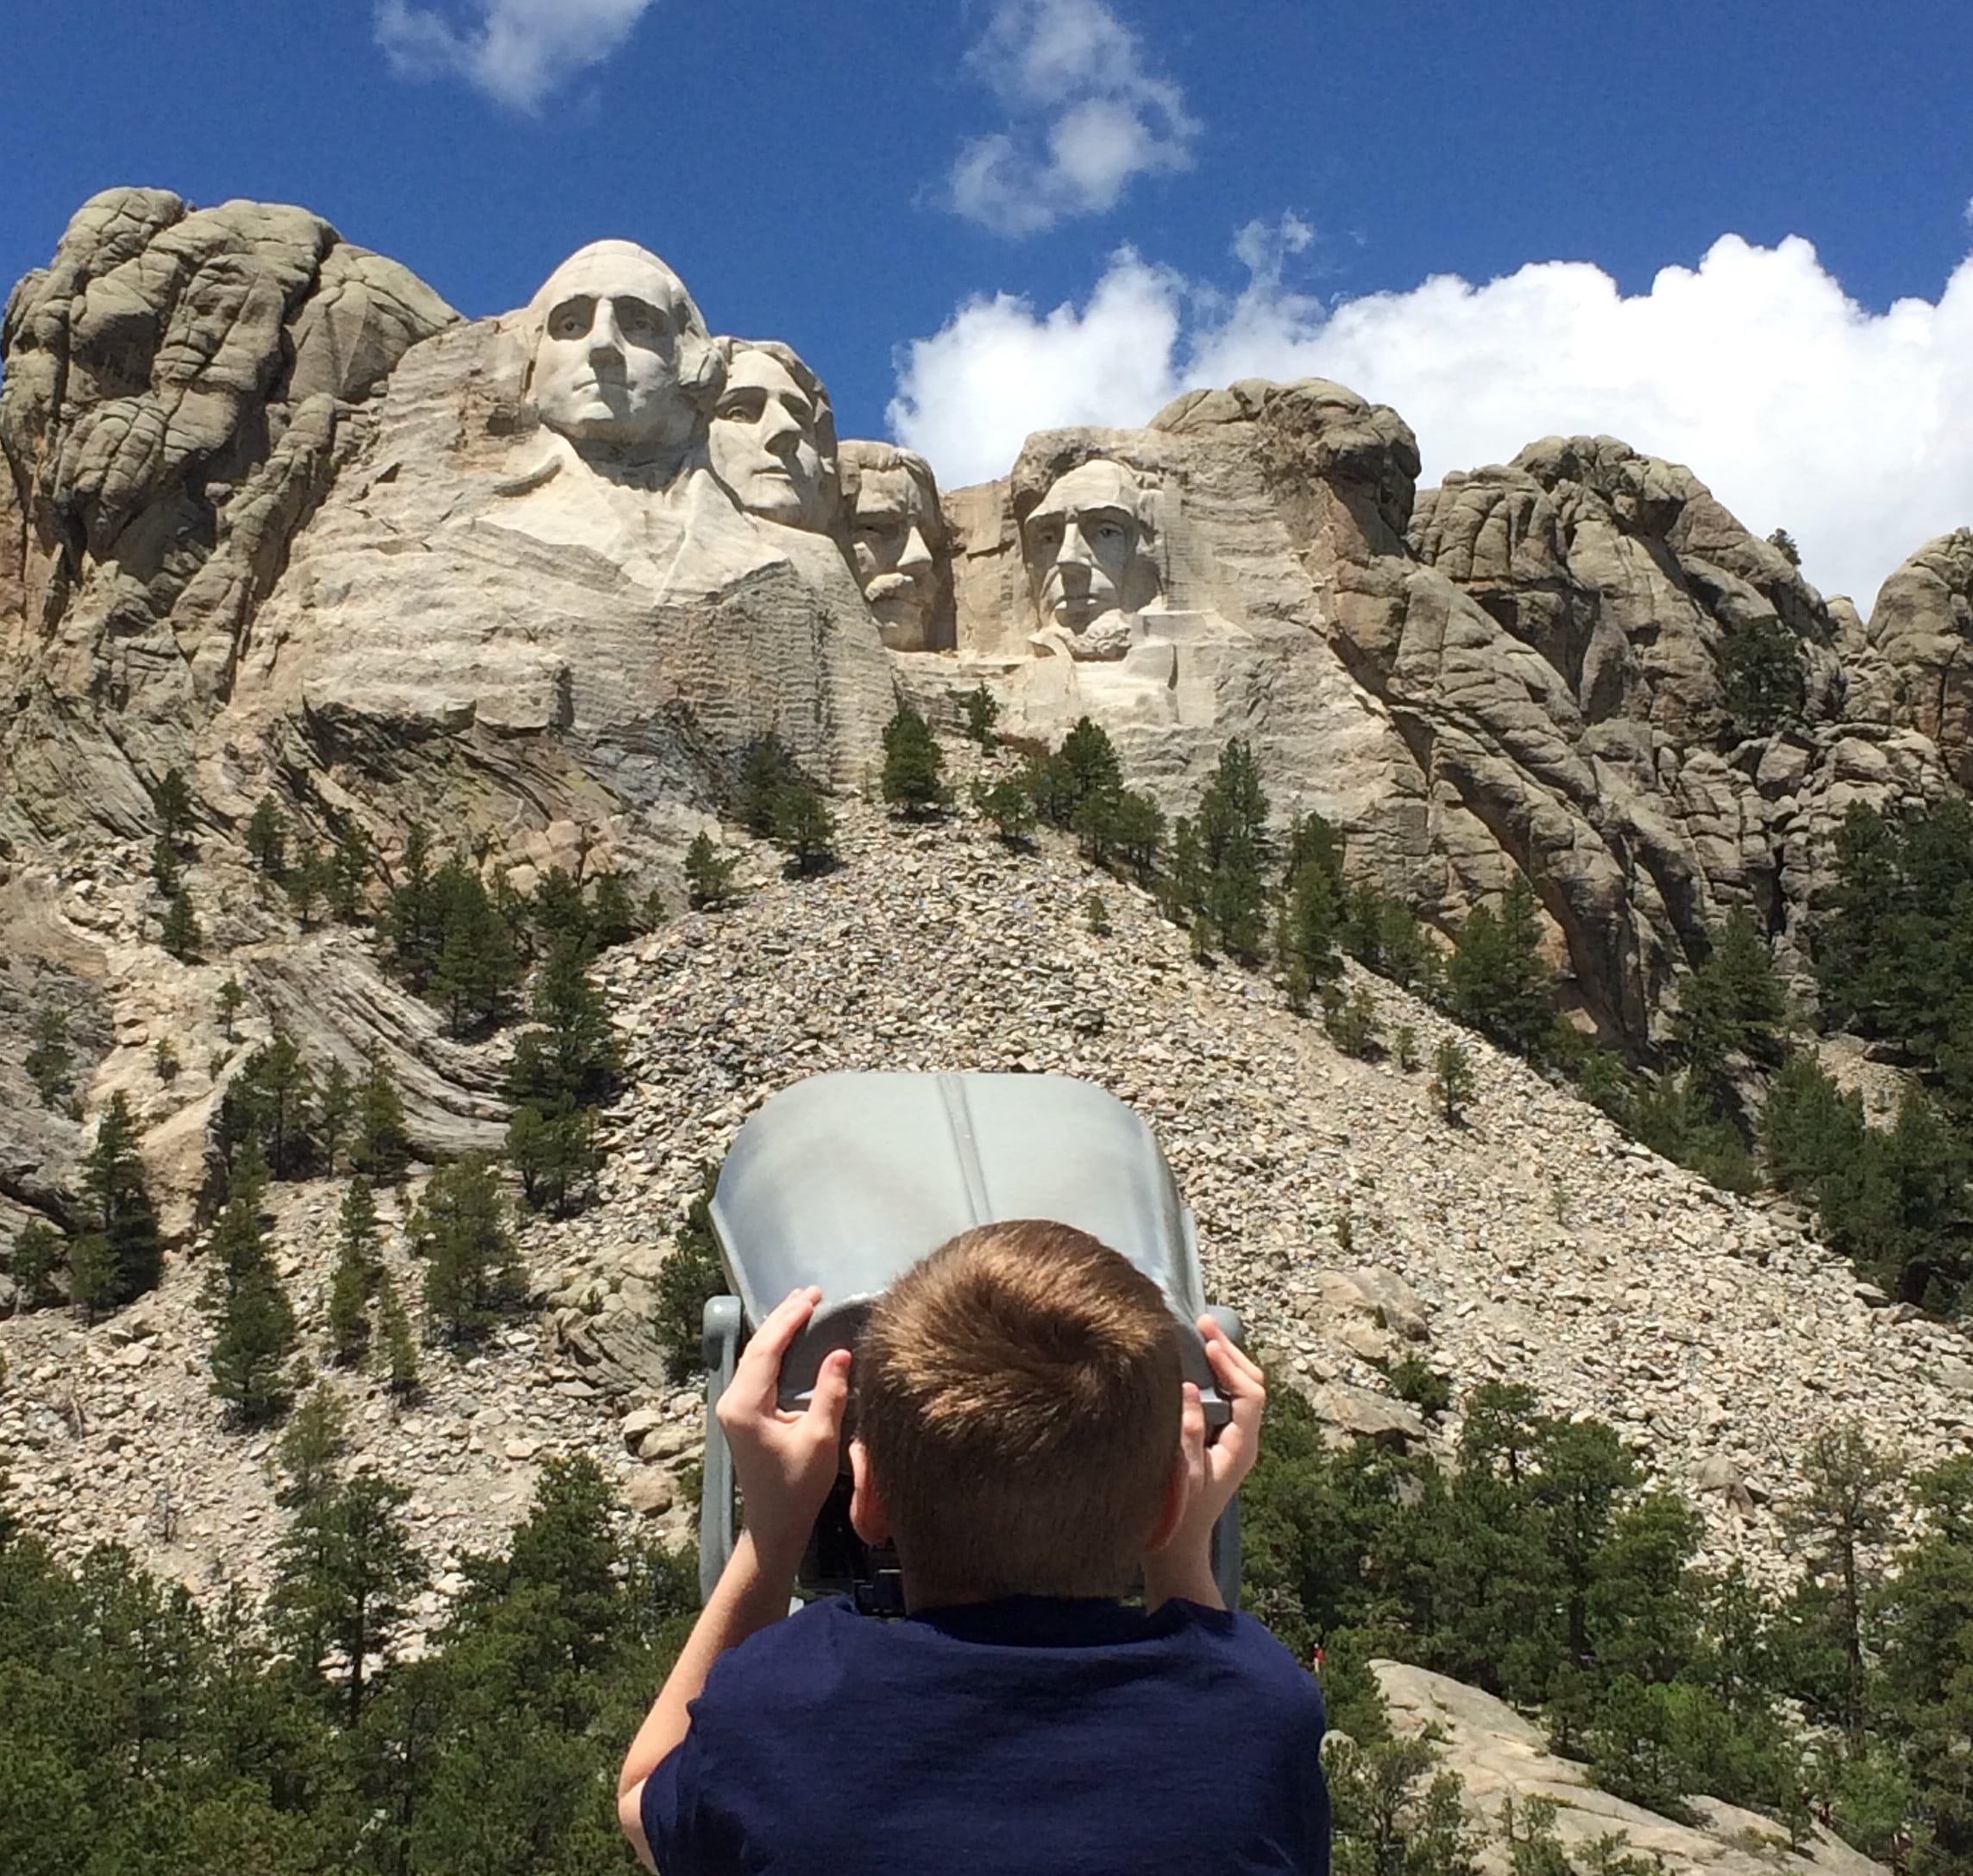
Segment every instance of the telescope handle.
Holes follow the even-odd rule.
[[[733,1377],[742,1330],[742,1308],[738,1297],[723,1294],[708,1299],[704,1308],[702,1351],[707,1378],[706,1420],[700,1527],[699,1564],[701,1603],[708,1600],[732,1556],[736,1540],[735,1485],[732,1454],[716,1414],[717,1404]]]

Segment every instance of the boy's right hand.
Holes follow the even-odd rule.
[[[732,1379],[716,1406],[717,1419],[726,1437],[745,1509],[745,1526],[763,1560],[792,1575],[838,1474],[841,1431],[848,1396],[851,1352],[836,1350],[822,1362],[807,1407],[797,1413],[778,1407],[780,1376],[784,1356],[822,1298],[820,1289],[812,1286],[792,1292],[759,1325],[739,1358]]]
[[[1184,1383],[1180,1449],[1185,1505],[1170,1537],[1145,1563],[1146,1600],[1151,1606],[1174,1595],[1216,1607],[1220,1601],[1210,1570],[1211,1531],[1255,1463],[1266,1400],[1265,1377],[1260,1366],[1233,1342],[1214,1317],[1201,1316],[1198,1325],[1209,1365],[1232,1413],[1216,1440],[1209,1444],[1201,1392],[1195,1383]]]

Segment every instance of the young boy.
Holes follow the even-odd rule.
[[[776,1409],[779,1366],[820,1292],[795,1291],[759,1325],[719,1407],[744,1498],[746,1524],[729,1565],[628,1754],[619,1785],[619,1817],[638,1858],[666,1876],[748,1871],[799,1876],[1073,1876],[1329,1871],[1329,1804],[1317,1755],[1325,1719],[1316,1684],[1251,1617],[1224,1611],[1210,1567],[1210,1529],[1254,1462],[1265,1397],[1260,1371],[1206,1318],[1199,1327],[1232,1419],[1210,1446],[1197,1388],[1181,1382],[1178,1329],[1154,1283],[1093,1237],[1060,1224],[1024,1220],[969,1230],[921,1261],[875,1307],[856,1351],[851,1522],[867,1542],[895,1541],[908,1614],[883,1622],[833,1599],[786,1616],[801,1555],[836,1473],[852,1364],[846,1351],[830,1357],[802,1414]],[[1120,1601],[1141,1567],[1144,1609]]]

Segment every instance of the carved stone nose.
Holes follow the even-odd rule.
[[[621,352],[623,343],[612,303],[606,300],[598,301],[594,315],[589,336],[590,349],[594,353]]]

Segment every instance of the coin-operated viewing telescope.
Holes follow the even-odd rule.
[[[722,1166],[710,1213],[732,1294],[709,1300],[704,1317],[707,1406],[700,1543],[701,1594],[709,1595],[734,1548],[736,1507],[731,1453],[712,1409],[732,1378],[742,1339],[794,1288],[818,1285],[823,1298],[782,1364],[781,1406],[804,1406],[826,1356],[854,1343],[872,1302],[924,1255],[961,1231],[997,1220],[1045,1218],[1082,1228],[1125,1256],[1159,1286],[1180,1327],[1184,1377],[1201,1388],[1210,1440],[1230,1415],[1207,1361],[1195,1320],[1205,1310],[1194,1225],[1154,1137],[1134,1111],[1102,1089],[1069,1077],[1020,1074],[826,1073],[773,1095],[743,1126]],[[813,1534],[797,1584],[801,1597],[853,1593],[860,1607],[881,1613],[902,1609],[895,1553],[865,1547],[849,1527],[847,1463]],[[1237,1498],[1214,1530],[1214,1574],[1228,1608],[1237,1602],[1240,1559]],[[1237,1343],[1241,1326],[1230,1308],[1210,1311]]]

